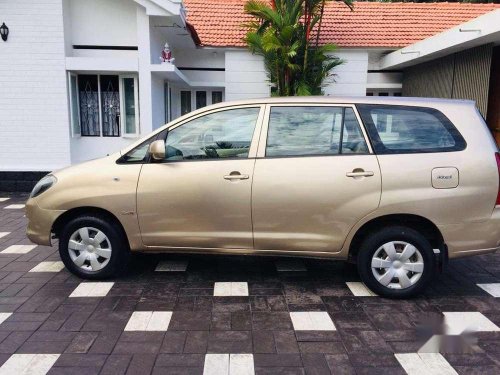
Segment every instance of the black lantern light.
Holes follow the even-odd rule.
[[[9,33],[9,28],[7,27],[5,23],[2,23],[1,27],[0,25],[0,35],[3,41],[7,41],[7,40]]]

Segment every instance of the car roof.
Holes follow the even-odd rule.
[[[296,103],[341,104],[377,104],[398,105],[421,106],[431,106],[429,107],[448,105],[473,105],[476,103],[471,100],[465,100],[434,98],[406,97],[372,96],[296,96],[292,97],[273,97],[223,102],[216,105],[222,107],[233,105],[264,104],[292,104]]]

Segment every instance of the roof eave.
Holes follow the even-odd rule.
[[[500,42],[500,24],[498,21],[500,18],[500,9],[497,9],[474,19],[442,32],[433,36],[400,49],[385,56],[380,63],[381,69],[399,69],[411,66],[456,52],[482,45],[490,43]]]

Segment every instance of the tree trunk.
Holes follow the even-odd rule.
[[[321,29],[324,12],[324,9],[326,0],[323,0],[320,13],[320,18],[319,22],[318,27],[316,38],[316,49],[319,45],[319,41]]]

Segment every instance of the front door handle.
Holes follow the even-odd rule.
[[[361,169],[356,169],[351,172],[346,173],[346,176],[349,177],[353,178],[362,177],[369,177],[374,176],[374,172],[370,171],[365,171]]]
[[[244,180],[249,179],[249,175],[245,174],[240,174],[240,172],[232,172],[228,175],[223,176],[224,179],[232,181],[235,180]]]

